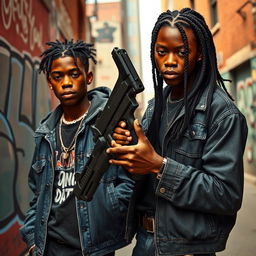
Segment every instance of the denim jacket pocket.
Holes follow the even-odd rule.
[[[192,124],[189,129],[186,130],[183,136],[175,145],[176,145],[174,149],[175,155],[175,160],[179,162],[197,167],[200,166],[201,162],[201,158],[205,141],[207,136],[206,128],[203,124],[195,123],[197,124]]]
[[[35,173],[39,173],[38,174],[42,172],[44,167],[46,164],[46,160],[44,159],[40,160],[39,160],[35,162],[32,166],[32,168],[37,172]]]
[[[119,202],[118,198],[116,194],[115,188],[113,182],[112,182],[108,184],[107,187],[107,191],[110,199],[111,205],[113,210],[117,210],[119,211],[121,210],[119,206]]]
[[[37,187],[37,192],[39,195],[39,191],[40,193],[43,177],[42,178],[43,174],[43,170],[45,169],[46,163],[46,159],[42,159],[37,161],[33,164],[32,163],[32,168],[35,172],[35,177],[37,184],[36,189]]]
[[[206,129],[205,125],[198,123],[194,123],[185,131],[184,136],[191,140],[205,140],[206,138],[207,132],[206,134]]]

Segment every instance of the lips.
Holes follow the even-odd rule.
[[[162,74],[165,79],[174,79],[178,77],[179,75],[180,74],[172,70],[167,70],[162,73]]]
[[[64,98],[68,98],[72,97],[75,93],[72,91],[67,91],[63,93],[60,95]]]
[[[178,73],[172,70],[167,70],[163,72],[163,74],[172,75],[178,75]]]

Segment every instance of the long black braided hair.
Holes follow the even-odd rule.
[[[39,70],[39,72],[43,71],[47,76],[48,78],[51,68],[52,61],[61,57],[68,56],[69,56],[73,57],[75,65],[77,66],[77,58],[79,58],[85,68],[86,73],[87,72],[89,68],[89,59],[91,59],[96,65],[96,49],[93,48],[93,44],[88,44],[81,40],[77,40],[75,43],[72,38],[72,40],[66,40],[62,42],[58,40],[55,41],[57,42],[47,42],[46,44],[50,47],[43,52],[39,57],[43,57],[40,63]]]
[[[217,85],[223,88],[230,97],[231,97],[227,91],[224,84],[225,79],[222,78],[218,70],[217,64],[215,47],[211,33],[202,15],[191,9],[185,8],[178,11],[172,11],[168,10],[159,16],[152,31],[151,46],[151,50],[150,54],[152,65],[152,70],[155,94],[155,104],[153,116],[146,135],[154,146],[156,142],[157,131],[159,131],[161,117],[163,110],[163,79],[156,65],[155,58],[154,59],[155,45],[159,30],[164,26],[175,26],[180,32],[184,45],[184,94],[183,105],[185,109],[184,117],[177,120],[174,124],[169,137],[173,140],[177,140],[181,137],[185,130],[189,128],[189,123],[193,115],[196,106],[206,86],[210,86],[209,91],[209,96],[207,100],[206,118],[209,119],[209,108],[214,90]],[[188,98],[188,67],[189,63],[188,61],[189,49],[187,37],[184,28],[188,27],[191,28],[196,37],[199,48],[202,54],[202,60],[195,66],[195,77],[191,91]]]

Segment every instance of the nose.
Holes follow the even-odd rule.
[[[176,57],[174,53],[169,53],[167,56],[165,63],[165,66],[175,66],[177,65],[177,61]]]
[[[67,75],[66,74],[63,78],[62,86],[63,88],[72,87],[72,82],[71,78]]]

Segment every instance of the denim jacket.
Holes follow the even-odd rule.
[[[76,205],[79,233],[83,255],[101,256],[127,245],[130,241],[126,235],[126,220],[128,204],[133,190],[133,181],[128,177],[123,169],[116,166],[110,166],[108,170],[102,178],[92,201],[88,202],[76,199]],[[29,248],[35,243],[35,255],[43,255],[46,241],[47,231],[47,224],[52,202],[54,174],[53,152],[54,144],[56,141],[56,126],[62,113],[60,105],[56,110],[48,115],[41,123],[35,134],[36,147],[32,165],[29,175],[29,185],[33,192],[33,197],[21,231],[23,237]],[[91,102],[91,106],[88,114],[81,127],[77,138],[75,150],[75,172],[81,173],[83,170],[94,146],[93,135],[90,126],[94,123],[95,118],[106,102],[110,93],[109,89],[104,87],[100,87],[88,92],[88,97]]]
[[[216,87],[210,107],[210,121],[206,124],[205,118],[209,88],[207,88],[197,104],[195,114],[188,129],[180,139],[174,142],[169,140],[167,131],[164,141],[162,156],[168,159],[160,178],[155,193],[156,206],[155,219],[155,231],[154,236],[156,248],[156,254],[161,256],[193,254],[198,253],[215,252],[223,250],[230,232],[235,223],[237,212],[241,206],[243,191],[243,156],[247,135],[247,127],[245,118],[222,89]],[[152,117],[154,104],[151,100],[142,121],[142,126],[146,132]],[[183,108],[177,119],[185,114]]]

